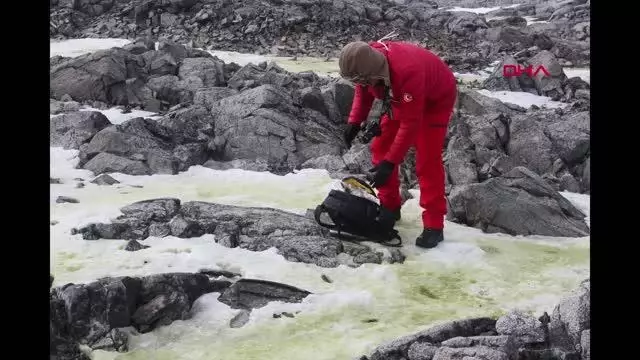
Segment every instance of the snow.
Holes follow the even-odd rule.
[[[574,77],[578,77],[582,78],[585,82],[590,83],[590,69],[588,68],[570,68],[564,67],[563,70],[565,74],[568,78]]]
[[[527,108],[533,105],[540,107],[553,108],[561,108],[566,106],[568,104],[551,100],[551,98],[532,94],[525,92],[499,91],[491,91],[484,89],[482,89],[477,91],[483,95],[498,99],[503,102],[518,105]]]
[[[469,12],[477,14],[485,14],[501,9],[514,8],[520,6],[520,4],[514,4],[512,5],[499,7],[482,7],[470,8],[458,7],[454,7],[450,9],[447,9],[447,11],[454,12]]]
[[[84,107],[79,110],[82,111],[97,111],[102,113],[109,119],[112,124],[121,124],[124,122],[134,118],[141,117],[148,118],[153,120],[157,120],[161,118],[157,113],[146,111],[134,109],[127,113],[123,113],[123,109],[116,107],[111,108],[104,110],[91,107]]]
[[[83,38],[81,39],[72,39],[61,41],[50,41],[50,57],[56,56],[58,55],[66,57],[74,57],[101,50],[109,49],[113,47],[121,47],[132,42],[126,39],[112,38]]]
[[[551,310],[560,297],[589,275],[589,237],[573,239],[542,237],[514,237],[502,234],[484,234],[480,230],[449,222],[445,226],[445,242],[428,251],[415,247],[413,240],[421,232],[419,190],[410,190],[414,197],[403,205],[402,218],[397,227],[404,241],[403,252],[408,256],[404,264],[367,264],[360,267],[320,268],[314,265],[287,261],[273,249],[257,252],[218,245],[212,235],[188,239],[150,237],[143,242],[151,248],[133,252],[124,251],[126,242],[119,240],[85,241],[78,235],[71,235],[71,229],[92,222],[105,222],[120,214],[119,208],[136,201],[162,197],[177,197],[184,201],[196,200],[246,206],[267,206],[302,214],[322,201],[329,191],[339,184],[323,170],[307,169],[282,176],[236,169],[222,171],[196,166],[176,175],[135,176],[110,173],[120,184],[101,186],[89,182],[95,177],[90,171],[77,169],[78,151],[51,147],[50,152],[50,174],[63,182],[50,185],[50,218],[58,222],[51,226],[50,244],[51,270],[57,284],[89,282],[105,276],[138,276],[167,272],[193,272],[205,268],[237,272],[246,277],[282,282],[305,289],[314,293],[298,304],[273,303],[252,312],[249,323],[238,329],[229,328],[229,320],[239,312],[219,302],[216,293],[204,295],[195,302],[190,320],[178,321],[145,334],[131,333],[130,352],[123,354],[94,351],[94,360],[115,359],[294,359],[328,360],[352,358],[368,352],[377,344],[410,333],[439,322],[470,316],[485,316],[489,313],[506,311],[515,306],[538,313]],[[51,53],[72,56],[115,45],[114,39],[82,40],[52,44]],[[521,93],[484,93],[523,106],[538,104],[554,105],[547,98]],[[124,115],[119,108],[100,110],[115,124],[137,116],[154,117],[152,113],[136,111]],[[590,210],[589,195],[561,193],[588,215]],[[232,62],[257,61],[260,57],[229,55]],[[80,200],[77,204],[54,202],[60,194]],[[273,314],[284,311],[295,313],[295,318],[273,318]],[[330,284],[320,279],[323,274],[334,280]],[[75,186],[80,180],[86,185],[82,189]],[[385,252],[389,250],[374,244],[370,245]],[[377,319],[377,323],[367,323],[366,319]],[[552,249],[556,257],[548,256]]]
[[[410,299],[415,296],[414,282],[417,289],[427,287],[442,296],[442,302],[429,304],[431,311],[426,323],[467,315],[479,315],[491,309],[505,311],[512,305],[538,312],[550,310],[560,296],[588,274],[588,237],[569,240],[546,238],[546,242],[497,234],[483,234],[479,230],[447,222],[445,230],[446,241],[430,252],[416,248],[412,241],[420,232],[420,209],[417,202],[418,191],[411,190],[416,197],[405,204],[398,228],[405,242],[403,250],[408,257],[404,265],[367,265],[354,269],[344,266],[326,269],[312,265],[287,261],[273,249],[257,252],[217,245],[212,234],[190,239],[150,237],[143,242],[151,248],[135,252],[124,251],[125,241],[113,240],[84,241],[79,235],[70,235],[71,228],[119,216],[119,207],[135,201],[161,197],[179,197],[182,201],[198,200],[248,206],[269,206],[299,213],[318,204],[336,184],[324,170],[309,169],[284,176],[236,169],[221,171],[196,166],[178,175],[137,176],[112,174],[120,183],[113,186],[100,186],[87,182],[94,177],[89,171],[76,169],[77,151],[51,148],[51,173],[64,183],[51,185],[51,218],[59,223],[51,227],[51,263],[56,285],[91,281],[104,276],[135,276],[166,272],[193,272],[205,268],[221,269],[241,273],[244,277],[283,282],[315,293],[300,304],[273,303],[252,313],[249,323],[240,329],[229,329],[228,322],[238,312],[218,302],[214,293],[200,299],[194,309],[194,319],[175,323],[145,335],[132,335],[131,353],[151,357],[167,352],[194,359],[224,359],[235,354],[240,343],[249,342],[242,350],[243,358],[253,359],[252,351],[264,351],[262,359],[287,358],[280,351],[302,351],[305,358],[316,359],[344,358],[366,352],[376,343],[417,330],[425,322],[411,321],[406,313],[420,318],[425,303]],[[568,267],[566,261],[549,262],[544,251],[549,247],[582,252],[582,258]],[[336,341],[319,356],[290,338],[295,332],[299,341],[311,336],[324,343]],[[284,319],[275,325],[272,313],[301,311],[294,319]],[[55,197],[66,194],[79,200],[79,204],[56,204]],[[349,329],[351,340],[333,339],[336,328]],[[361,322],[365,318],[379,318],[384,325],[377,329]],[[583,195],[575,194],[570,200],[589,210]],[[485,242],[505,253],[497,255],[486,253]],[[555,267],[567,274],[560,282],[550,270]],[[502,266],[507,266],[514,279],[504,280]],[[521,244],[534,244],[543,248],[517,250]],[[85,188],[75,188],[76,178],[85,178]],[[515,292],[506,290],[518,287],[520,283],[532,284]],[[321,281],[321,273],[335,281],[331,284]],[[268,335],[260,335],[274,326],[278,328]],[[266,350],[265,346],[272,343],[278,350]],[[487,297],[498,305],[483,304]],[[114,355],[98,352],[100,359]],[[526,266],[537,261],[545,266]],[[455,281],[450,290],[445,281]],[[484,289],[477,296],[474,288]],[[472,300],[460,301],[468,296],[473,296]]]
[[[209,50],[208,52],[212,55],[217,57],[226,63],[234,62],[239,65],[242,66],[248,65],[249,63],[258,64],[265,61],[269,61],[270,57],[260,55],[241,53],[231,51]]]

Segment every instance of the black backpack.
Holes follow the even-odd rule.
[[[339,237],[345,232],[362,240],[375,241],[387,246],[399,247],[402,246],[402,240],[398,233],[394,228],[395,222],[394,214],[371,200],[343,191],[335,190],[331,190],[323,202],[317,206],[314,212],[314,216],[317,223],[322,226],[336,232]],[[323,213],[326,213],[334,224],[323,223],[320,218]],[[395,238],[397,242],[392,242]]]

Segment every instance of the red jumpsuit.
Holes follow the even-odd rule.
[[[416,151],[416,174],[418,178],[420,190],[419,204],[424,209],[422,216],[424,228],[443,229],[447,209],[445,193],[445,173],[442,154],[448,123],[452,114],[457,94],[456,80],[451,70],[439,57],[427,50],[412,44],[399,42],[373,42],[369,45],[384,54],[387,59],[391,83],[392,107],[392,119],[384,115],[381,120],[382,135],[374,138],[371,144],[372,161],[375,166],[384,159],[396,165],[388,182],[378,189],[381,205],[392,211],[400,208],[401,202],[398,169],[410,147],[414,146]],[[375,98],[383,99],[384,87],[358,86],[356,88],[348,123],[361,124],[367,117]]]

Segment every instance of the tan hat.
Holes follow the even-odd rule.
[[[356,41],[348,44],[343,48],[340,54],[339,61],[340,73],[342,77],[353,82],[362,83],[367,83],[373,80],[380,79],[384,80],[387,85],[390,85],[390,80],[388,64],[386,57],[381,53],[370,46],[366,42]]]

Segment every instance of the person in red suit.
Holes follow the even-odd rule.
[[[381,134],[373,138],[370,147],[372,156],[371,183],[377,189],[381,205],[395,214],[396,220],[400,219],[401,202],[399,173],[398,169],[410,147],[415,147],[416,174],[419,181],[420,195],[419,204],[423,208],[422,219],[424,230],[416,240],[416,245],[425,248],[433,248],[443,241],[443,230],[447,207],[445,192],[445,173],[442,155],[448,124],[453,112],[457,95],[457,86],[455,76],[445,62],[429,50],[410,43],[392,41],[386,42],[380,41],[368,43],[358,41],[347,44],[342,50],[339,59],[340,75],[356,85],[352,106],[344,136],[348,148],[361,130],[361,125],[368,116],[375,98],[390,99],[390,111],[381,116],[380,122]]]

